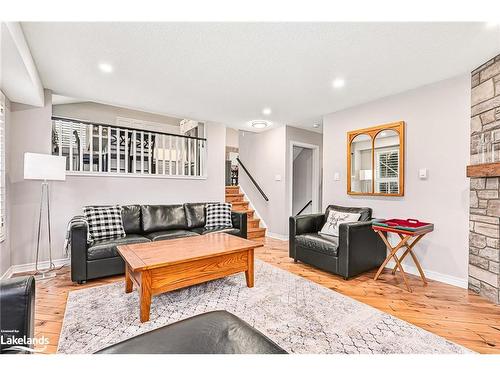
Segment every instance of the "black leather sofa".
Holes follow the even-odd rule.
[[[368,208],[342,207],[330,204],[327,208],[325,213],[295,216],[289,218],[289,256],[296,261],[301,261],[321,269],[341,276],[347,279],[369,270],[380,266],[386,257],[386,247],[383,241],[372,229],[372,210]],[[361,214],[358,222],[340,224],[338,237],[319,234],[331,210]]]
[[[25,346],[31,348],[33,347],[28,341],[33,340],[34,334],[35,291],[35,280],[33,276],[18,277],[2,280],[0,282],[0,320],[1,354],[13,354],[24,353],[28,355],[29,351],[11,350],[10,346]],[[19,340],[28,345],[19,344],[11,345],[12,340]]]
[[[247,238],[247,214],[240,212],[231,212],[233,228],[222,228],[204,229],[205,223],[206,203],[188,203],[175,205],[132,205],[122,206],[122,216],[126,237],[120,239],[99,241],[89,246],[87,239],[87,226],[82,223],[76,223],[71,226],[71,280],[82,284],[88,280],[124,273],[124,263],[117,251],[118,245],[164,240],[201,235],[214,232],[224,232],[244,238]]]
[[[98,351],[96,354],[286,354],[287,352],[261,333],[234,315],[226,311],[214,311],[201,314],[131,338]]]

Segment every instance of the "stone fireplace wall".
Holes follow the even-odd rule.
[[[500,232],[500,177],[490,178],[472,178],[470,182],[470,222],[469,245],[469,276],[468,281],[469,289],[483,296],[496,303],[500,303],[500,273],[499,269],[500,257],[500,248],[499,244]],[[495,137],[500,135],[500,54],[472,72],[471,113],[471,164],[478,164],[482,162],[480,141],[482,136],[485,142],[491,142]],[[500,160],[499,150],[497,150],[496,161]]]

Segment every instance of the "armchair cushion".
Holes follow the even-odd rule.
[[[117,246],[121,245],[147,242],[151,241],[147,238],[139,235],[134,234],[130,234],[125,237],[116,239],[109,240],[95,241],[93,245],[88,248],[87,253],[87,260],[93,260],[102,259],[115,257],[119,256],[117,249]]]
[[[307,234],[299,235],[295,237],[296,244],[301,247],[309,250],[318,252],[323,254],[332,256],[337,257],[338,252],[339,242],[338,237],[325,235],[318,233],[309,233]]]

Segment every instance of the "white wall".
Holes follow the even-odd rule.
[[[10,143],[7,141],[10,135],[11,121],[11,104],[7,97],[6,99],[5,122],[5,144],[6,148],[5,153],[6,158],[5,163],[5,169],[6,177],[5,175],[6,191],[6,203],[5,207],[6,211],[6,230],[5,234],[6,234],[4,241],[0,243],[0,278],[8,270],[11,265],[10,229],[11,211],[11,203],[10,174]]]
[[[240,171],[239,176],[240,185],[267,226],[269,235],[280,238],[288,238],[288,220],[291,207],[290,195],[292,182],[289,175],[289,160],[294,156],[290,155],[290,142],[294,141],[312,144],[320,146],[320,156],[321,154],[322,135],[317,133],[289,126],[278,127],[260,133],[246,132],[239,132],[239,152],[240,158],[268,197],[270,202],[265,201],[249,179],[244,171]],[[280,180],[275,180],[278,175]]]
[[[73,103],[54,105],[53,108],[53,115],[55,116],[72,118],[82,120],[98,122],[112,125],[116,123],[116,118],[119,117],[132,118],[138,120],[153,122],[162,124],[179,126],[181,119],[168,116],[161,115],[140,111],[119,107],[91,102],[84,102],[80,103]]]
[[[436,278],[443,276],[461,285],[467,285],[469,182],[464,172],[469,159],[470,83],[470,74],[464,75],[324,116],[324,154],[323,207],[332,204],[352,206],[368,206],[373,208],[375,217],[384,218],[400,217],[405,218],[414,218],[435,223],[435,231],[429,234],[417,245],[416,253],[424,269]],[[400,120],[406,121],[405,186],[405,196],[400,198],[376,197],[356,197],[347,195],[346,170],[346,135],[348,131]],[[419,180],[418,168],[428,168],[428,180]],[[341,172],[341,181],[334,181],[334,172]],[[410,258],[404,263],[412,264]]]
[[[238,148],[239,146],[239,142],[238,137],[239,139],[239,134],[238,130],[231,128],[227,127],[229,128],[226,128],[226,145],[227,147],[231,147]]]
[[[270,201],[266,202],[250,180],[244,171],[240,169],[239,178],[239,183],[243,190],[247,195],[252,205],[257,211],[267,226],[268,232],[272,235],[286,235],[288,222],[286,212],[287,203],[285,193],[285,166],[286,144],[286,127],[281,127],[259,133],[247,132],[240,132],[239,141],[239,156],[241,160],[268,197]],[[276,181],[277,174],[281,177],[281,181]]]
[[[134,203],[161,204],[208,201],[224,201],[224,195],[225,126],[214,123],[207,123],[208,154],[207,167],[208,178],[204,180],[191,180],[156,178],[118,177],[90,177],[68,176],[65,182],[51,182],[52,195],[51,199],[53,239],[53,255],[55,259],[64,257],[63,250],[63,243],[67,224],[71,217],[82,212],[81,207],[88,204],[130,204]],[[46,91],[46,106],[42,108],[13,105],[13,125],[10,139],[11,145],[12,199],[11,248],[12,264],[22,264],[34,262],[35,256],[37,214],[40,196],[40,183],[35,181],[23,181],[23,152],[33,152],[50,153],[51,112],[50,92]],[[47,259],[47,253],[43,252],[43,259]]]

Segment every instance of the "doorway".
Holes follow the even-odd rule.
[[[318,212],[320,204],[319,203],[319,146],[315,145],[307,144],[296,142],[291,142],[290,147],[290,215],[293,216],[313,213]]]

